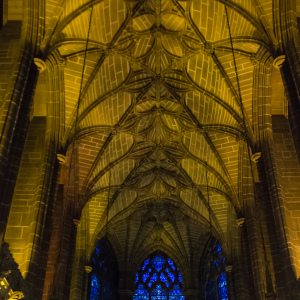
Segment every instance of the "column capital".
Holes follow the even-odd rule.
[[[231,265],[229,265],[225,267],[225,271],[229,273],[231,273],[233,270],[233,266]]]
[[[240,228],[241,227],[243,226],[245,222],[245,218],[243,217],[238,219],[237,220],[237,224]]]
[[[92,271],[92,267],[87,265],[87,266],[84,267],[87,274],[88,274]]]
[[[40,73],[44,71],[46,69],[46,65],[44,61],[43,60],[38,58],[35,58],[33,59],[35,64],[37,68]]]
[[[285,55],[281,55],[281,56],[276,57],[273,62],[273,65],[276,69],[280,69],[285,61],[286,57]]]
[[[73,222],[76,227],[78,227],[80,223],[80,220],[76,219],[73,219]]]
[[[59,160],[59,164],[63,165],[64,164],[66,163],[66,159],[67,160],[65,155],[61,154],[57,154],[57,159]]]
[[[256,163],[257,163],[257,162],[261,157],[261,152],[257,152],[253,154],[252,153],[251,160]]]

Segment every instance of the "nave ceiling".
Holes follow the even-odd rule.
[[[62,147],[67,150],[68,161],[65,167],[65,192],[77,214],[83,209],[82,216],[88,225],[89,241],[92,245],[108,230],[115,244],[121,249],[119,254],[131,257],[160,245],[172,252],[180,253],[189,259],[206,243],[211,224],[214,234],[226,247],[230,240],[231,222],[235,222],[243,204],[243,181],[242,164],[247,164],[247,139],[251,145],[255,144],[257,127],[257,103],[253,102],[254,68],[260,58],[273,52],[274,37],[265,24],[272,24],[271,8],[263,0],[259,9],[254,5],[255,1],[218,1],[206,0],[192,1],[158,0],[129,1],[117,0],[88,0],[46,1],[46,34],[41,46],[48,68],[48,78],[57,76],[54,61],[59,62],[58,66],[61,78],[58,89],[50,79],[50,90],[58,91],[58,110],[60,129],[56,131]],[[240,100],[225,9],[226,2],[238,73],[242,104]]]

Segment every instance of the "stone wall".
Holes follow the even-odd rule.
[[[36,191],[40,170],[42,164],[45,145],[45,136],[46,122],[45,118],[42,117],[38,118],[34,118],[30,124],[24,149],[17,181],[16,185],[6,232],[5,239],[10,245],[10,249],[16,261],[19,265],[23,276],[25,277],[28,269],[29,261],[25,261],[24,256],[25,252],[30,250],[31,246],[28,243],[30,233],[28,231],[33,218],[33,207],[34,195]]]
[[[281,174],[283,189],[285,196],[285,207],[287,223],[287,227],[289,228],[291,245],[289,245],[291,252],[291,259],[296,271],[297,277],[300,277],[300,169],[295,148],[288,121],[283,115],[272,116],[273,122],[274,142],[277,161],[277,166]]]

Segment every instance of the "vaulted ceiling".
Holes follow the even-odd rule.
[[[48,55],[58,53],[64,63],[63,99],[63,146],[68,147],[69,165],[74,166],[68,172],[69,197],[73,199],[72,192],[76,188],[78,201],[82,204],[92,245],[103,233],[108,219],[108,228],[120,250],[120,255],[131,257],[157,243],[187,257],[205,241],[211,224],[218,238],[226,245],[230,224],[241,204],[239,191],[241,184],[241,162],[245,149],[241,145],[246,136],[253,141],[254,113],[252,95],[254,65],[258,51],[268,51],[270,46],[269,36],[262,24],[255,1],[204,0],[192,1],[160,0],[127,1],[121,0],[89,0],[65,1],[52,0],[46,2],[46,37],[41,46]],[[235,53],[243,110],[241,104],[232,52],[225,8],[227,2],[228,16]],[[264,10],[264,21],[272,23],[272,4],[261,0],[260,12]],[[77,179],[69,174],[75,171]]]

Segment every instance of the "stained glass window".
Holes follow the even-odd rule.
[[[182,291],[179,287],[179,285],[174,285],[173,289],[169,292],[169,300],[184,300],[184,296],[182,295]]]
[[[207,277],[205,288],[206,300],[228,300],[227,279],[225,271],[226,261],[225,257],[222,252],[222,247],[220,243],[216,242],[212,248],[210,253],[208,255],[208,260],[206,272],[206,279]]]
[[[99,279],[96,274],[92,274],[91,277],[91,288],[90,299],[93,300],[97,300],[100,294],[100,284]]]
[[[141,285],[143,284],[139,285],[135,292],[135,294],[133,298],[133,300],[148,300],[149,298],[149,294],[147,290],[145,290],[143,285]]]
[[[219,300],[228,300],[227,284],[227,280],[226,275],[225,273],[221,273],[219,276],[218,281],[218,288]]]
[[[135,300],[184,300],[184,297],[182,293],[182,278],[179,270],[173,261],[164,254],[157,252],[153,254],[143,262],[136,275],[136,289],[135,294],[133,298]]]
[[[160,284],[156,285],[155,289],[152,290],[151,295],[151,300],[167,300],[167,292],[162,288]]]
[[[98,244],[91,258],[91,263],[92,271],[90,274],[90,279],[89,300],[117,300],[118,298],[117,289],[118,291],[118,270],[116,260],[113,252],[111,247],[109,243],[106,239],[102,239]]]

